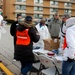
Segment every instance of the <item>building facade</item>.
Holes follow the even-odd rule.
[[[3,5],[3,0],[0,0],[0,7],[4,6]]]
[[[6,15],[7,17],[7,19],[14,20],[15,20],[15,18],[18,13],[22,13],[22,16],[25,17],[27,15],[31,15],[32,16],[34,20],[36,20],[42,17],[45,18],[53,17],[51,16],[56,12],[58,12],[61,17],[64,13],[69,13],[73,16],[75,16],[75,0],[3,0],[3,9],[4,13],[3,11],[5,17]]]

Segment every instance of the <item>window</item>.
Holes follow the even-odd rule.
[[[34,0],[34,3],[37,4],[43,4],[43,0]]]
[[[22,17],[25,18],[26,14],[25,13],[21,13]],[[16,12],[15,17],[17,17],[18,12],[17,14]]]
[[[20,5],[20,9],[22,10],[26,10],[26,6]]]
[[[50,12],[58,12],[58,9],[56,8],[52,8],[51,7]]]
[[[16,2],[26,2],[26,0],[16,0]]]
[[[67,7],[71,7],[72,5],[72,4],[68,2],[69,3],[65,3],[63,4]]]
[[[26,10],[26,6],[22,5],[16,5],[16,10]]]
[[[41,14],[34,14],[34,18],[37,19],[39,19],[43,17],[43,15]]]
[[[52,18],[54,16],[50,14],[50,18]]]
[[[22,17],[25,18],[26,14],[22,13]]]
[[[20,10],[20,6],[18,5],[16,5],[16,10]]]
[[[66,9],[65,11],[64,9],[64,13],[68,13],[71,14],[71,10],[70,9]]]
[[[34,7],[34,11],[43,11],[43,7]]]
[[[57,7],[58,3],[57,1],[56,1],[50,1],[50,5],[56,5]]]
[[[21,2],[23,0],[16,0],[16,2]]]

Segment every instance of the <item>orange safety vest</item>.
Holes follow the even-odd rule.
[[[66,39],[66,35],[64,38],[63,48],[64,50],[67,46]]]
[[[20,31],[17,30],[16,35],[17,38],[16,45],[29,45],[30,43],[30,37],[28,33],[29,29],[25,29],[25,30],[20,32]]]

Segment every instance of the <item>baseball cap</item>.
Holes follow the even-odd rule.
[[[66,14],[63,15],[62,18],[70,18],[71,16],[71,15],[66,13]]]
[[[27,21],[32,21],[32,17],[30,16],[26,16],[25,19]]]

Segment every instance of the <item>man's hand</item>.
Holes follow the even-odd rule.
[[[38,31],[36,34],[39,35]]]

